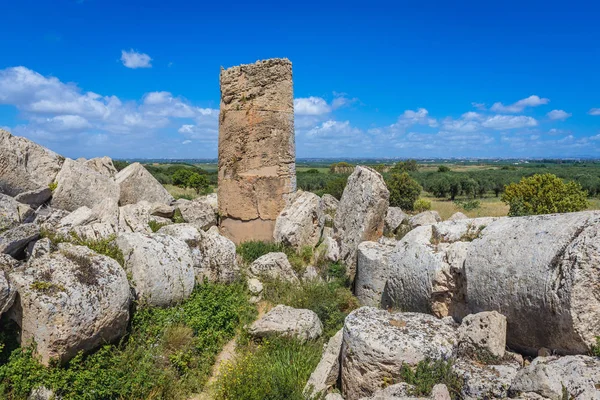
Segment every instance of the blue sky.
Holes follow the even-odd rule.
[[[217,156],[220,66],[227,67],[273,57],[288,57],[293,63],[297,157],[551,157],[600,156],[600,6],[591,1],[555,2],[551,1],[369,2],[239,2],[71,0],[21,0],[3,3],[0,32],[0,126],[70,157],[93,156],[168,158],[205,158]]]

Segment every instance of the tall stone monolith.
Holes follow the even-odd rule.
[[[296,190],[292,66],[288,59],[272,59],[221,70],[220,79],[221,95],[219,129],[218,197],[221,233],[237,243],[252,240],[273,240],[273,232],[276,218],[285,206],[287,195]]]

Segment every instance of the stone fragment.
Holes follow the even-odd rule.
[[[384,389],[377,391],[373,396],[360,399],[363,400],[425,400],[429,399],[434,400],[450,400],[451,398],[447,387],[443,384],[437,384],[432,387],[430,396],[426,397],[416,397],[410,394],[417,389],[412,385],[402,382],[390,386]]]
[[[588,353],[600,334],[600,293],[596,290],[600,283],[598,268],[600,264],[600,211],[508,218],[501,218],[488,225],[482,232],[481,237],[471,242],[464,264],[469,313],[496,310],[507,317],[507,346],[525,354],[536,355],[539,348],[545,347],[558,354]]]
[[[395,245],[382,244],[368,241],[360,243],[358,247],[357,270],[355,281],[355,294],[361,305],[376,307],[381,307],[383,303],[382,299],[386,284],[390,276],[390,270],[389,259],[391,252],[395,250]]]
[[[320,362],[310,376],[308,381],[303,391],[306,397],[313,398],[319,395],[326,393],[337,384],[340,370],[340,358],[343,336],[343,330],[340,330],[330,339],[324,349]]]
[[[123,206],[137,203],[141,201],[145,201],[152,203],[170,204],[174,199],[168,192],[146,169],[142,164],[136,162],[119,171],[115,177],[115,182],[120,188],[119,204]]]
[[[249,269],[251,274],[257,277],[264,277],[272,279],[278,279],[295,283],[299,283],[299,280],[293,268],[289,262],[286,254],[281,252],[274,253],[269,253],[262,256],[257,259],[250,265]]]
[[[42,187],[40,188],[24,192],[23,192],[15,196],[15,200],[23,204],[27,204],[33,208],[36,208],[45,203],[52,197],[52,190],[48,187]]]
[[[249,334],[254,337],[261,338],[276,336],[281,336],[292,337],[304,342],[308,340],[314,340],[321,336],[322,332],[322,325],[316,313],[310,310],[304,309],[297,309],[283,305],[277,305],[258,320],[253,323],[248,330]]]
[[[551,357],[538,357],[529,365],[519,371],[510,388],[511,396],[529,392],[554,400],[573,399],[600,399],[600,389],[598,384],[600,380],[600,358],[579,355],[577,356]]]
[[[342,392],[347,400],[354,400],[370,396],[383,387],[386,380],[398,379],[402,365],[413,367],[423,360],[447,360],[456,354],[457,335],[455,329],[431,315],[414,313],[390,313],[384,310],[368,307],[362,307],[349,314],[345,319],[341,363],[342,367],[341,374]]]
[[[113,160],[109,157],[105,156],[103,157],[93,158],[89,160],[84,161],[84,164],[88,167],[110,178],[114,178],[117,173],[117,171],[113,164]]]
[[[0,253],[7,254],[18,259],[21,256],[23,251],[29,243],[37,239],[40,234],[40,229],[38,225],[31,223],[23,224],[2,233],[0,233]]]
[[[241,65],[221,71],[220,79],[221,95],[219,138],[218,202],[222,233],[236,243],[251,240],[272,241],[276,218],[286,206],[286,196],[296,190],[295,169],[295,155],[293,114],[292,63],[286,59],[271,59],[253,64]]]
[[[151,211],[154,209],[155,205],[146,201],[140,201],[139,203],[126,205],[119,208],[119,224],[118,222],[119,231],[128,233],[135,232],[152,233],[152,230],[149,224],[153,221],[157,226],[168,225],[173,223],[170,219],[151,215]]]
[[[131,277],[131,282],[140,304],[147,306],[168,306],[184,300],[190,296],[194,286],[194,276],[193,261],[190,250],[184,241],[165,234],[146,234],[138,232],[120,234],[116,240],[116,244],[123,253],[125,261],[125,269]]]
[[[454,221],[468,219],[468,218],[464,213],[460,212],[455,212],[449,219],[448,217],[448,221]]]
[[[399,207],[389,207],[385,218],[384,233],[387,235],[393,236],[402,223],[406,221],[408,218],[407,214],[402,211]]]
[[[0,232],[14,227],[22,223],[30,222],[34,217],[34,212],[30,206],[18,202],[10,196],[0,193]]]
[[[316,246],[319,241],[324,222],[324,215],[321,209],[321,200],[316,194],[309,192],[299,191],[291,196],[288,204],[279,215],[276,220],[274,231],[274,242],[287,245],[297,250],[299,250],[306,246],[311,247]]]
[[[98,254],[83,246],[77,246],[62,243],[59,247],[59,251],[34,259],[26,265],[10,272],[9,277],[19,294],[15,301],[16,312],[12,316],[20,327],[22,345],[27,345],[34,341],[36,345],[36,351],[45,365],[54,359],[61,363],[65,363],[80,351],[89,351],[102,344],[112,342],[125,334],[129,318],[130,291],[125,272],[117,262],[111,258]]]
[[[43,256],[50,253],[55,250],[55,247],[51,241],[47,238],[43,238],[36,241],[30,243],[27,247],[27,254],[29,260],[42,257]]]
[[[420,226],[427,225],[432,225],[442,221],[442,220],[437,211],[425,211],[414,216],[409,218],[409,225],[413,228]]]
[[[452,365],[452,370],[461,378],[463,383],[461,393],[461,398],[467,400],[506,398],[508,397],[508,390],[513,380],[517,374],[520,368],[520,364],[513,360],[502,361],[495,364],[486,364],[465,358],[460,358]]]
[[[324,217],[324,226],[330,228],[334,228],[334,220],[339,202],[336,198],[329,194],[324,194],[321,199],[320,205],[321,211]]]
[[[464,318],[458,331],[459,335],[459,352],[462,354],[475,354],[482,352],[489,354],[493,357],[500,358],[504,357],[506,344],[506,318],[501,314],[495,311],[489,312],[482,312],[475,314],[470,314]]]
[[[167,234],[182,240],[188,245],[191,251],[196,280],[198,283],[202,283],[205,279],[211,282],[232,283],[239,275],[239,269],[237,265],[235,244],[230,240],[221,235],[217,232],[205,232],[198,229],[195,225],[182,223],[165,226],[158,231],[158,233]]]
[[[186,201],[178,201],[177,207],[180,211],[185,222],[194,224],[199,229],[206,230],[213,226],[217,226],[217,215],[212,205],[206,201],[196,199],[192,201],[184,200]]]
[[[66,159],[60,171],[56,177],[57,186],[53,193],[51,203],[52,207],[69,211],[73,211],[80,207],[85,206],[91,209],[106,199],[119,200],[119,186],[110,178],[76,161],[70,159]]]
[[[0,192],[14,197],[20,193],[47,187],[51,184],[61,168],[64,158],[57,154],[29,140],[22,137],[13,136],[7,131],[0,129]]]
[[[381,237],[383,233],[384,223],[389,203],[389,192],[381,175],[374,170],[368,167],[357,166],[349,178],[338,207],[334,221],[336,239],[340,245],[340,259],[346,263],[349,276],[353,279],[356,271],[356,253],[359,244],[364,241],[375,241]]]

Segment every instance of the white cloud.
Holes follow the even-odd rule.
[[[184,145],[186,145],[192,143],[192,141],[190,140],[185,140],[181,143]]]
[[[549,112],[548,111],[547,116],[552,120],[565,120],[573,115],[562,110],[553,110]]]
[[[537,121],[534,118],[526,116],[515,116],[499,115],[495,115],[484,120],[481,125],[486,128],[498,130],[504,130],[522,128],[529,127],[533,127],[538,125]]]
[[[125,67],[133,69],[142,68],[150,68],[152,67],[151,63],[152,59],[148,54],[142,53],[137,52],[132,49],[128,51],[122,49],[121,61]]]
[[[294,99],[294,110],[295,114],[300,115],[313,115],[311,116],[327,114],[331,112],[331,108],[323,98],[311,96],[307,98],[300,98]]]
[[[491,111],[503,113],[516,113],[521,112],[527,107],[534,107],[542,105],[547,104],[550,100],[546,98],[541,98],[536,95],[532,95],[528,97],[520,100],[510,105],[504,105],[500,102],[494,103],[490,109]]]
[[[588,114],[592,115],[593,116],[599,116],[600,114],[600,108],[593,108],[589,110]]]
[[[431,127],[436,127],[437,123],[436,119],[429,117],[429,113],[427,109],[423,108],[420,108],[415,111],[411,110],[405,110],[399,118],[397,123],[403,125],[413,125],[417,124],[422,125],[427,125]]]
[[[486,110],[486,105],[485,103],[481,103],[473,102],[471,103],[472,107],[473,107],[479,110],[484,111]]]

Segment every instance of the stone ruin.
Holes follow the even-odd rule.
[[[237,243],[249,240],[261,240],[272,241],[276,219],[286,204],[286,195],[296,191],[293,91],[292,78],[292,63],[287,59],[271,59],[221,70],[220,78],[221,97],[219,122],[218,175],[218,207],[221,218],[220,227],[222,234]]]

